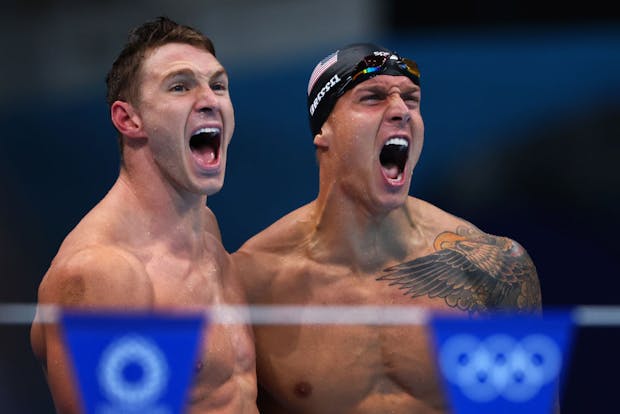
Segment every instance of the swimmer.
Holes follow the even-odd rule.
[[[38,303],[83,309],[154,310],[198,309],[209,305],[245,303],[245,299],[230,256],[223,247],[216,217],[207,206],[207,197],[218,192],[223,185],[228,149],[235,125],[227,72],[217,58],[211,40],[195,29],[162,17],[142,24],[134,29],[107,76],[107,96],[112,122],[118,131],[121,156],[120,174],[111,189],[65,238],[38,289]],[[187,413],[256,414],[255,352],[251,328],[240,324],[212,324],[200,348],[186,406]],[[31,328],[32,349],[42,364],[57,412],[62,414],[83,413],[67,353],[57,323],[45,323],[39,310]]]
[[[410,305],[471,318],[491,311],[538,312],[541,308],[541,293],[536,269],[525,249],[513,239],[487,234],[469,222],[409,194],[413,170],[423,149],[424,127],[421,111],[421,74],[415,62],[375,44],[355,44],[336,50],[315,66],[307,90],[308,115],[319,168],[319,190],[316,199],[286,215],[245,243],[233,254],[251,304],[274,305]],[[290,325],[280,326],[255,326],[260,409],[262,413],[355,414],[397,413],[441,414],[450,412],[435,366],[426,326],[313,325]]]

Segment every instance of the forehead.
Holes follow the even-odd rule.
[[[206,50],[192,45],[181,43],[169,43],[153,49],[146,55],[142,66],[144,75],[160,76],[164,76],[177,70],[188,69],[200,73],[208,74],[221,71],[224,69],[215,56]]]
[[[369,88],[390,88],[394,87],[398,88],[402,90],[419,90],[420,88],[414,84],[412,80],[406,76],[402,75],[378,75],[371,78],[360,83],[353,88],[352,91]]]

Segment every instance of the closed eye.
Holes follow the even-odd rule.
[[[381,100],[385,98],[385,96],[384,94],[374,93],[368,93],[370,94],[365,94],[360,97],[360,101],[374,101]]]
[[[419,104],[420,100],[420,96],[417,94],[408,94],[402,96],[403,101],[409,106],[416,106]]]

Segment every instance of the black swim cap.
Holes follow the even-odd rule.
[[[307,103],[310,128],[313,136],[318,133],[331,112],[338,98],[358,84],[372,77],[382,74],[409,77],[415,85],[420,85],[420,74],[416,63],[406,58],[402,58],[396,53],[378,45],[369,43],[358,43],[347,46],[332,53],[320,61],[314,69],[310,77],[307,90]]]

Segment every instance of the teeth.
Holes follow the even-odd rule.
[[[192,136],[198,135],[199,134],[204,133],[212,135],[216,135],[220,133],[220,129],[218,128],[201,128],[193,133]]]
[[[396,145],[401,146],[408,147],[408,142],[406,139],[402,138],[392,138],[388,140],[385,145]]]

